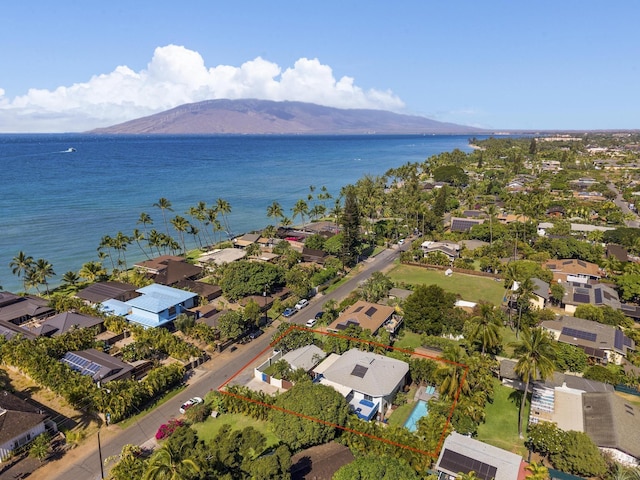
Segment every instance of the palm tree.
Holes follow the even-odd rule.
[[[304,230],[305,224],[305,216],[308,212],[308,205],[306,201],[302,199],[299,199],[291,210],[293,215],[292,216],[295,221],[296,216],[300,215],[302,222],[302,227]]]
[[[118,263],[120,266],[121,262],[124,266],[125,271],[128,270],[126,259],[126,251],[127,247],[132,241],[131,237],[124,235],[120,230],[116,236],[113,240],[113,248],[118,251]],[[122,254],[122,259],[120,258]]]
[[[524,468],[530,473],[526,475],[526,479],[533,480],[545,480],[549,479],[549,473],[548,468],[541,464],[535,463],[537,462],[533,462],[528,465]]]
[[[76,272],[72,271],[67,271],[62,277],[62,283],[71,287],[76,287],[80,281],[80,277]]]
[[[153,225],[153,220],[147,213],[143,212],[141,212],[139,218],[136,223],[138,224],[142,224],[146,236],[147,233],[147,225]]]
[[[487,348],[491,348],[497,346],[500,341],[499,333],[502,323],[494,305],[488,302],[481,301],[474,309],[473,316],[469,321],[470,326],[469,339],[473,342],[479,339],[482,346],[482,355],[484,355]]]
[[[103,266],[101,262],[95,261],[91,261],[83,264],[79,272],[80,277],[84,278],[88,281],[92,283],[100,279],[106,275],[106,271]]]
[[[523,414],[525,410],[527,395],[531,381],[540,380],[544,380],[554,373],[555,367],[554,363],[555,353],[555,347],[552,338],[540,328],[524,329],[521,336],[520,341],[511,344],[514,348],[514,354],[518,359],[513,371],[525,382],[525,388],[520,406],[518,430],[520,438],[523,438]]]
[[[140,242],[144,240],[146,240],[146,233],[140,232],[137,228],[133,230],[132,237],[131,237],[136,243],[141,251],[143,252],[147,259],[150,259],[150,257],[146,250],[143,248]]]
[[[44,284],[46,289],[46,293],[48,296],[49,292],[48,283],[47,279],[56,275],[54,271],[51,263],[44,259],[40,257],[35,263],[33,267],[36,279],[40,284]]]
[[[276,221],[284,216],[284,213],[282,208],[280,204],[276,201],[274,201],[271,205],[267,207],[267,217],[276,219]]]
[[[489,217],[490,235],[490,246],[492,246],[493,242],[493,221],[495,217],[497,212],[497,208],[495,204],[489,204],[491,205],[487,206],[486,211]]]
[[[17,277],[22,277],[24,290],[26,291],[26,275],[28,271],[32,268],[34,261],[33,257],[27,255],[21,250],[11,261],[9,264],[13,274],[19,276]]]
[[[231,212],[232,209],[230,204],[225,200],[221,198],[216,199],[216,204],[215,208],[216,212],[221,214],[222,216],[228,238],[231,239],[232,235],[229,227],[227,215]]]
[[[521,324],[522,312],[525,307],[529,308],[530,304],[529,302],[533,295],[535,289],[535,285],[531,279],[532,278],[527,278],[519,283],[517,291],[518,299],[517,297],[518,313],[518,321],[516,331],[516,339],[519,335]]]
[[[182,458],[182,453],[170,444],[166,444],[158,450],[150,457],[148,466],[142,480],[185,480],[191,478],[200,471],[200,467],[193,458]]]
[[[104,235],[101,239],[100,243],[97,249],[98,253],[102,253],[105,248],[107,249],[107,255],[111,261],[112,270],[115,270],[115,264],[112,257],[111,253],[111,249],[114,244],[113,238],[108,235]]]
[[[165,225],[167,235],[169,235],[168,223],[167,222],[166,215],[166,211],[173,211],[171,202],[167,199],[163,197],[161,198],[160,198],[158,202],[154,203],[153,206],[161,209]]]
[[[438,376],[442,378],[439,389],[439,393],[444,397],[451,399],[455,399],[458,392],[463,393],[468,393],[469,389],[469,385],[466,379],[466,374],[464,366],[466,358],[466,354],[461,347],[456,346],[445,349],[442,358],[448,361],[443,367],[438,370]]]
[[[185,240],[184,233],[189,230],[190,224],[187,219],[179,215],[177,215],[170,221],[175,230],[179,232],[181,239],[183,250],[184,255],[186,256],[187,252]]]

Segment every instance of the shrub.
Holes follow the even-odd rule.
[[[179,427],[185,425],[182,421],[178,419],[172,419],[166,424],[162,424],[157,431],[155,435],[156,440],[162,440],[167,438],[171,436],[175,431]]]

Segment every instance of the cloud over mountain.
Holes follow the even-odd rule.
[[[84,131],[121,122],[166,110],[183,104],[212,99],[232,99],[253,98],[278,101],[286,100],[306,102],[340,108],[359,108],[401,111],[405,105],[393,92],[373,89],[365,90],[357,86],[353,78],[346,76],[336,79],[330,66],[322,64],[318,59],[299,58],[293,66],[285,69],[260,57],[246,62],[238,67],[226,65],[207,67],[201,54],[182,46],[168,45],[156,49],[146,68],[137,72],[126,66],[119,66],[110,73],[95,75],[85,82],[59,87],[54,90],[31,89],[24,95],[9,100],[0,87],[0,132],[51,132]]]

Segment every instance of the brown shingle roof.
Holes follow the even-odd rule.
[[[19,436],[24,432],[27,432],[45,420],[48,416],[43,414],[36,408],[25,401],[6,391],[0,392],[0,426],[0,444],[3,444]]]
[[[395,311],[393,307],[372,303],[360,300],[346,310],[331,324],[326,329],[333,331],[341,331],[347,328],[351,324],[359,325],[364,330],[370,330],[374,335],[380,327],[392,316]]]

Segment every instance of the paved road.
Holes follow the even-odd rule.
[[[630,214],[634,216],[634,220],[625,220],[625,226],[630,227],[636,228],[640,227],[640,220],[637,214],[629,208],[628,203],[624,199],[620,192],[613,183],[609,183],[608,186],[609,189],[616,193],[616,198],[615,196],[614,202],[621,210],[624,215]]]
[[[114,425],[102,433],[102,459],[119,454],[125,444],[143,445],[151,440],[160,425],[179,416],[179,406],[193,396],[204,397],[211,389],[216,389],[242,368],[268,346],[275,329],[275,324],[267,329],[266,334],[246,345],[238,345],[237,351],[217,354],[210,360],[195,370],[193,377],[188,380],[188,388],[151,412],[124,430]],[[387,249],[373,258],[362,262],[357,273],[340,287],[328,294],[312,299],[309,306],[294,315],[288,321],[301,325],[321,311],[325,302],[331,299],[339,301],[345,297],[361,282],[369,278],[373,272],[383,270],[390,266],[402,250],[409,249],[408,243],[399,248]],[[101,478],[97,436],[86,441],[95,443],[95,447],[63,472],[47,474],[47,465],[36,471],[39,478],[66,480],[71,479],[83,479],[92,480]]]

